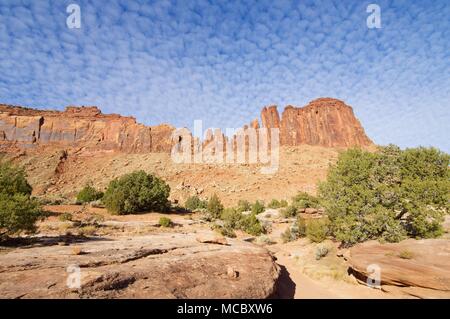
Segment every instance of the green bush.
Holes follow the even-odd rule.
[[[220,219],[224,221],[226,225],[233,229],[241,229],[242,223],[242,221],[244,217],[244,215],[235,209],[233,208],[226,208],[222,213]]]
[[[232,238],[236,238],[236,235],[233,229],[233,228],[228,225],[220,226],[217,225],[213,228],[217,231],[222,235],[226,237]]]
[[[114,214],[128,214],[137,213],[150,210],[159,211],[165,211],[169,206],[168,198],[170,193],[170,187],[161,179],[145,172],[141,170],[125,175],[110,182],[108,187],[103,197],[103,201],[108,211]]]
[[[221,218],[224,222],[224,227],[226,228],[245,231],[249,234],[256,236],[265,233],[265,230],[256,217],[256,215],[252,213],[247,215],[243,214],[236,209],[232,208],[225,209],[221,215]]]
[[[238,203],[237,210],[238,212],[251,211],[252,207],[250,203],[246,200],[239,200]]]
[[[279,203],[281,202],[275,199],[272,199],[270,203],[269,202],[268,207],[272,209],[276,209],[282,207],[281,203]]]
[[[402,250],[399,254],[398,256],[403,259],[413,259],[414,257],[414,253],[408,250]]]
[[[257,200],[252,206],[251,209],[252,214],[254,214],[256,215],[261,213],[264,212],[265,208],[264,203],[260,201]]]
[[[76,201],[77,204],[82,204],[91,202],[96,201],[102,198],[103,196],[103,192],[99,191],[97,191],[94,187],[90,186],[92,185],[86,184],[83,189],[77,194]]]
[[[285,200],[281,200],[280,203],[280,208],[285,207],[289,206],[288,205],[288,202]]]
[[[23,231],[27,232],[31,232],[35,231],[35,223],[42,215],[39,203],[36,199],[31,198],[27,195],[18,193],[14,195],[10,196],[0,192],[0,236],[17,234]]]
[[[32,189],[26,179],[26,175],[23,169],[16,167],[10,163],[0,163],[0,236],[6,236],[19,233],[23,231],[27,232],[31,232],[35,230],[35,222],[43,216],[39,203],[37,200],[30,197]]]
[[[70,213],[66,213],[68,212],[64,213],[60,215],[58,216],[60,217],[58,217],[60,221],[72,221],[73,217],[74,216]]]
[[[306,233],[307,225],[306,220],[300,216],[298,216],[298,217],[292,228],[292,230],[295,234],[297,238],[301,238],[306,237]]]
[[[207,209],[208,211],[214,219],[219,218],[220,218],[221,215],[224,209],[224,207],[221,202],[219,198],[215,193],[214,195],[212,195],[208,202]]]
[[[396,242],[408,236],[416,238],[430,238],[439,236],[443,233],[442,224],[445,214],[449,212],[450,186],[450,171],[448,167],[450,160],[450,156],[434,148],[425,148],[421,147],[402,151],[396,146],[381,147],[377,152],[372,153],[357,149],[351,149],[341,153],[335,166],[330,169],[326,181],[319,186],[319,194],[331,223],[331,230],[334,236],[345,244],[349,245],[371,239],[380,239],[390,242]]]
[[[301,192],[292,198],[292,206],[294,206],[299,209],[310,208],[318,208],[320,207],[320,203],[318,198],[309,194],[305,192]]]
[[[327,219],[323,218],[319,219],[313,219],[309,220],[306,224],[306,234],[307,238],[311,240],[312,242],[319,243],[325,240],[329,232],[329,224]]]
[[[305,219],[299,216],[292,226],[288,228],[282,233],[281,238],[284,243],[289,242],[296,240],[300,238],[306,237],[306,231],[307,227]]]
[[[194,195],[195,196],[192,196],[188,197],[185,203],[185,208],[189,210],[190,211],[196,211],[202,209],[206,209],[208,204],[207,201],[201,200],[199,197]]]
[[[4,163],[0,163],[0,193],[12,196],[16,194],[31,195],[32,189],[27,180],[26,175],[23,169],[15,166],[8,162]]]
[[[243,230],[249,234],[255,236],[257,236],[265,233],[265,229],[264,228],[261,224],[256,217],[254,213],[244,216],[242,223],[242,230]]]
[[[162,227],[172,227],[173,225],[173,223],[171,219],[166,217],[161,217],[159,220],[159,225]]]
[[[296,206],[295,206],[292,205],[285,208],[281,211],[281,213],[285,218],[289,218],[297,216],[298,212],[298,210]]]

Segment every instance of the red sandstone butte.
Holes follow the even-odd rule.
[[[170,152],[173,144],[172,135],[175,128],[169,125],[147,126],[137,123],[134,117],[126,117],[116,114],[103,114],[96,106],[86,107],[80,107],[68,106],[63,112],[57,111],[40,110],[0,104],[0,151],[6,151],[19,148],[35,148],[41,146],[50,145],[61,148],[79,147],[94,151],[101,150],[109,150],[130,153],[163,152]],[[310,102],[307,106],[299,108],[291,106],[287,106],[280,117],[276,106],[265,107],[261,113],[261,123],[264,128],[280,128],[280,145],[296,146],[302,144],[318,145],[328,147],[341,147],[364,146],[372,145],[372,141],[367,137],[362,126],[355,116],[351,107],[339,100],[330,98],[321,98]],[[211,130],[203,144],[207,145],[213,137],[220,134],[225,139],[221,132]],[[260,127],[259,122],[256,118],[250,125],[245,125],[243,129]]]
[[[367,137],[363,128],[358,120],[355,116],[351,107],[347,105],[342,101],[331,98],[320,98],[312,101],[304,107],[299,107],[287,106],[284,110],[280,119],[276,106],[265,107],[262,111],[261,115],[263,127],[280,129],[280,144],[294,146],[304,144],[325,146],[326,147],[339,147],[368,146],[373,144],[371,140]]]

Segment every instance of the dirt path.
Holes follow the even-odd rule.
[[[276,248],[274,253],[278,263],[282,269],[282,276],[280,282],[278,298],[311,299],[339,299],[343,298],[354,299],[366,298],[368,299],[391,298],[393,297],[381,291],[360,285],[353,285],[345,282],[332,280],[315,280],[303,274],[301,270],[294,260],[287,255],[285,251]]]

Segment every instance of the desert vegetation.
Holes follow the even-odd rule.
[[[188,198],[185,203],[185,208],[190,211],[196,211],[200,210],[205,209],[207,208],[208,202],[205,200],[201,200],[198,196],[194,195],[189,197]]]
[[[322,204],[330,221],[330,231],[335,238],[345,244],[350,245],[372,239],[379,239],[389,242],[397,242],[407,237],[420,238],[430,238],[437,237],[443,233],[442,223],[445,215],[449,213],[450,179],[449,162],[450,156],[434,148],[415,148],[403,150],[392,144],[372,153],[358,149],[351,149],[341,153],[336,164],[329,171],[327,180],[320,185],[319,194]]]
[[[151,210],[156,211],[165,211],[169,206],[168,198],[170,193],[170,187],[161,179],[144,171],[137,171],[124,175],[111,181],[103,197],[103,201],[108,211],[114,214],[129,214],[142,212]]]
[[[39,204],[37,200],[31,197],[32,188],[27,181],[25,173],[23,169],[15,166],[10,163],[0,163],[0,237],[2,237],[23,232],[31,232],[35,230],[35,222],[43,215]]]
[[[162,227],[167,227],[165,228],[171,227],[173,226],[173,222],[170,218],[166,217],[161,217],[159,220],[159,225]]]
[[[104,195],[103,192],[96,190],[92,185],[88,184],[87,183],[80,191],[77,195],[76,199],[76,203],[78,204],[82,204],[91,202],[96,201],[102,199],[103,195]]]

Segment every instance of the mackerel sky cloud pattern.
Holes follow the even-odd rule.
[[[202,119],[207,127],[239,127],[258,116],[263,105],[278,104],[280,112],[286,104],[302,106],[317,97],[336,97],[351,105],[371,138],[378,144],[394,143],[403,146],[434,145],[450,153],[449,125],[450,121],[450,4],[447,0],[435,1],[272,1],[186,1],[149,1],[125,0],[91,1],[1,0],[0,5],[0,103],[24,105],[32,107],[60,109],[67,105],[97,105],[106,113],[117,113],[135,116],[138,121],[151,125],[167,122],[178,127],[192,126],[195,119]],[[81,29],[68,29],[66,25],[66,7],[72,3],[80,5],[82,21]],[[366,8],[369,3],[377,3],[381,8],[382,29],[368,29]]]

